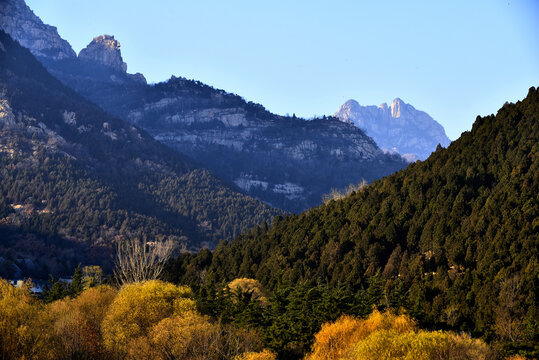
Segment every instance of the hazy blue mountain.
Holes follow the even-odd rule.
[[[362,129],[375,140],[379,147],[385,150],[399,153],[409,161],[424,160],[435,150],[438,144],[446,147],[450,144],[450,140],[446,135],[443,127],[425,112],[416,109],[411,105],[406,103],[397,97],[389,106],[385,102],[379,106],[361,106],[356,100],[349,100],[341,106],[338,112],[334,115],[345,122],[353,124]]]

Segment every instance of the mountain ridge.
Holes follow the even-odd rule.
[[[189,249],[214,246],[220,239],[234,236],[259,222],[270,221],[275,215],[284,213],[238,192],[237,187],[214,177],[209,171],[197,168],[189,158],[174,151],[153,139],[150,135],[118,118],[110,115],[50,75],[31,53],[0,30],[0,119],[1,203],[10,204],[18,211],[7,214],[4,222],[52,239],[67,238],[80,244],[108,248],[122,237],[148,237],[162,240],[168,238]]]
[[[82,50],[78,58],[60,59],[39,57],[50,73],[91,101],[101,106],[104,110],[144,129],[157,139],[174,149],[188,156],[227,181],[240,187],[244,193],[287,211],[298,212],[321,203],[323,196],[334,188],[341,189],[364,180],[371,181],[405,167],[406,163],[400,157],[382,152],[375,143],[358,128],[337,121],[331,117],[325,121],[311,121],[272,114],[261,105],[246,101],[241,97],[192,80],[174,77],[165,82],[147,86],[143,75],[126,73],[116,39],[112,50],[86,57]],[[105,65],[112,58],[116,58],[114,67]],[[22,18],[35,15],[21,12],[17,15]],[[110,53],[115,55],[103,61]],[[16,35],[24,37],[22,33]]]

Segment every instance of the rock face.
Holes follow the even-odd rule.
[[[123,61],[120,50],[120,44],[113,36],[107,35],[95,36],[91,43],[85,48],[81,50],[78,56],[82,59],[99,63],[120,72],[127,72],[127,64]]]
[[[371,136],[382,149],[399,153],[410,162],[419,159],[424,160],[435,150],[438,144],[447,147],[451,142],[446,135],[443,127],[425,112],[417,110],[397,97],[389,107],[385,102],[379,106],[361,106],[356,100],[349,100],[341,106],[335,116],[345,122],[354,124],[365,131],[367,135]]]
[[[43,24],[40,18],[36,16],[23,0],[0,0],[0,27],[15,39],[23,46],[31,50],[34,56],[41,58],[47,58],[55,60],[69,59],[77,57],[75,53],[68,42],[61,38],[58,33],[56,27]]]

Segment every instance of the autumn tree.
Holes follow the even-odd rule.
[[[127,353],[131,341],[142,336],[147,336],[152,327],[165,318],[176,315],[180,315],[188,311],[193,311],[197,308],[190,288],[171,284],[156,280],[151,280],[139,283],[127,284],[123,286],[109,308],[102,324],[103,339],[106,348],[121,353]]]
[[[367,360],[390,359],[430,360],[435,359],[473,359],[486,360],[494,358],[494,354],[486,344],[480,340],[471,338],[465,335],[458,335],[449,332],[437,331],[431,332],[417,329],[414,321],[406,315],[396,315],[388,311],[382,313],[376,310],[366,319],[362,320],[349,316],[343,316],[335,322],[324,324],[317,336],[311,352],[306,360],[350,360],[363,359]]]
[[[238,290],[242,293],[248,293],[252,300],[257,300],[264,304],[268,304],[268,296],[267,291],[263,287],[257,280],[248,278],[237,278],[230,282],[227,286],[229,290],[233,292]]]
[[[52,359],[56,358],[52,348],[49,346],[50,342],[50,335],[52,331],[48,317],[41,310],[41,305],[30,293],[31,281],[26,281],[21,287],[14,287],[6,280],[0,278],[0,359]]]
[[[57,352],[58,356],[63,358],[80,359],[96,359],[106,357],[107,353],[103,345],[103,340],[101,334],[101,325],[111,303],[116,295],[117,291],[111,287],[102,285],[85,290],[77,297],[73,299],[66,298],[55,302],[49,305],[45,310],[49,315],[54,329],[53,333],[56,339]]]

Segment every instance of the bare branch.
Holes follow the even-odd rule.
[[[164,242],[149,242],[135,238],[131,238],[124,241],[118,241],[114,273],[120,285],[130,283],[156,279],[160,276],[166,263],[170,258],[174,249],[174,245],[172,241],[168,240]]]

